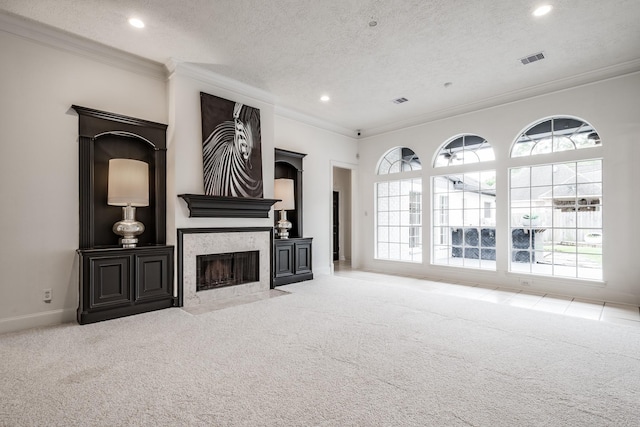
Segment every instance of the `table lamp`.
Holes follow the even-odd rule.
[[[288,231],[292,226],[291,222],[287,220],[286,210],[290,210],[295,209],[294,182],[292,179],[279,178],[275,180],[274,187],[275,198],[280,200],[274,204],[274,210],[280,210],[280,218],[276,227],[278,231],[276,236],[281,239],[286,239],[290,236]]]
[[[122,206],[123,218],[112,226],[113,232],[121,237],[118,242],[125,248],[135,248],[138,241],[137,236],[143,233],[145,229],[144,225],[135,219],[135,213],[136,207],[144,207],[149,205],[149,169],[148,164],[142,161],[130,159],[117,158],[109,160],[108,189],[107,204],[114,206]]]

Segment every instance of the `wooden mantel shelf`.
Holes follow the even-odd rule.
[[[197,194],[182,194],[177,195],[186,202],[190,212],[189,217],[216,217],[220,218],[224,217],[259,218],[268,218],[270,209],[272,205],[279,201],[279,199],[251,198],[199,195]]]

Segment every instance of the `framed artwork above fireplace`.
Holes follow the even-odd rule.
[[[260,110],[256,108],[201,92],[202,138],[204,191],[206,196],[214,196],[263,198],[263,191],[261,141]]]

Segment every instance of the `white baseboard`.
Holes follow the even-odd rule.
[[[28,329],[38,327],[43,327],[56,325],[75,321],[76,317],[76,309],[59,309],[49,311],[14,317],[0,319],[0,334]]]

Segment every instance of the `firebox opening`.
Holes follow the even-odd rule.
[[[219,254],[201,255],[197,256],[197,276],[196,291],[200,291],[244,284],[259,281],[259,251],[248,251],[246,252],[224,253]]]

